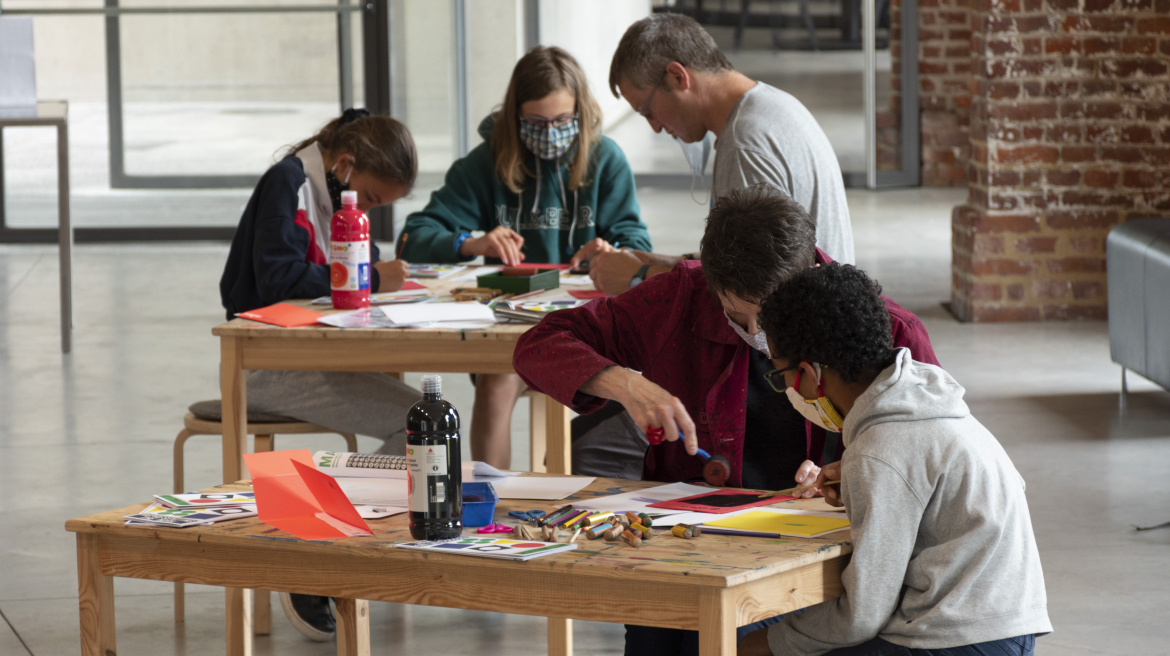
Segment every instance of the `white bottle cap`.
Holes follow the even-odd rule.
[[[341,191],[341,200],[342,206],[357,206],[357,191]]]
[[[439,375],[425,375],[421,377],[421,382],[422,392],[425,394],[437,394],[441,393],[441,385],[442,377]]]

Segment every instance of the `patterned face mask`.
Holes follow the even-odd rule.
[[[520,135],[521,139],[528,149],[541,159],[546,160],[555,160],[565,155],[573,145],[579,132],[578,119],[573,118],[563,125],[557,126],[550,125],[538,126],[524,120],[520,120]]]

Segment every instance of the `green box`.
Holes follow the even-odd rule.
[[[477,280],[477,286],[487,288],[500,290],[505,293],[516,294],[522,294],[539,290],[550,290],[559,288],[560,269],[538,269],[537,275],[526,277],[506,277],[497,272],[489,275],[479,276]]]

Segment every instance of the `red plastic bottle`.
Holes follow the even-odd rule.
[[[370,281],[370,251],[369,220],[365,213],[357,208],[357,192],[344,190],[341,195],[342,209],[334,214],[331,221],[330,262],[330,273],[332,304],[335,309],[355,309],[369,307]]]

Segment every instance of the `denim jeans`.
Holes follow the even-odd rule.
[[[879,638],[852,647],[837,649],[829,652],[824,656],[1032,656],[1035,643],[1035,636],[1030,634],[1005,639],[955,647],[936,649],[915,649],[899,646]]]

